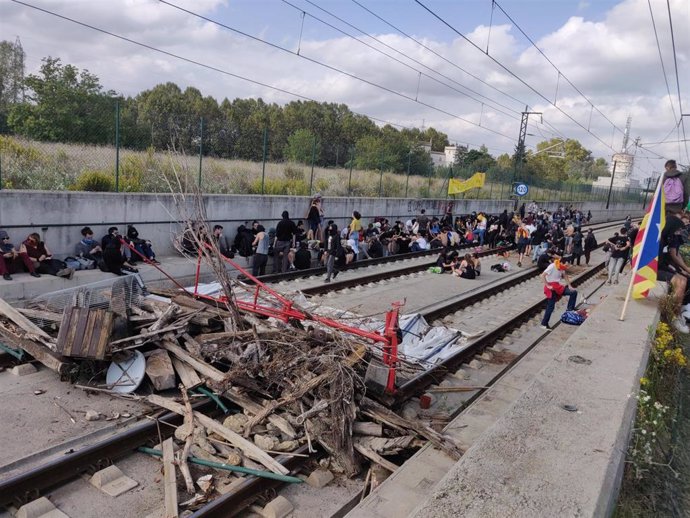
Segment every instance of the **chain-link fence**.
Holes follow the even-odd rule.
[[[283,195],[310,195],[316,193],[331,196],[446,198],[450,178],[466,179],[476,172],[474,167],[433,166],[430,155],[418,146],[393,148],[385,143],[375,147],[342,136],[334,141],[312,129],[300,129],[289,132],[274,121],[252,121],[250,113],[244,120],[235,113],[235,121],[226,118],[158,115],[150,111],[144,117],[125,101],[114,101],[92,115],[82,115],[78,120],[94,122],[68,125],[70,132],[63,134],[33,131],[34,138],[13,134],[0,135],[0,189],[21,189],[133,192],[169,192],[171,183],[179,181],[182,187],[197,186],[205,193]],[[598,201],[644,203],[649,189],[593,187],[592,183],[550,180],[517,172],[510,166],[492,165],[486,169],[486,181],[483,187],[454,196],[458,198],[505,199],[512,196],[516,180],[527,183],[530,191],[525,199],[569,202]]]

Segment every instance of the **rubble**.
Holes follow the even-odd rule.
[[[374,400],[365,387],[364,376],[373,354],[370,341],[315,322],[262,317],[237,309],[230,281],[215,267],[223,297],[200,300],[180,290],[156,290],[153,294],[144,289],[98,288],[98,295],[104,302],[97,308],[89,307],[88,287],[81,287],[61,310],[43,300],[19,311],[0,299],[0,337],[12,347],[20,349],[83,390],[147,402],[153,414],[164,410],[184,416],[184,422],[157,450],[139,449],[150,454],[163,454],[166,514],[177,515],[179,507],[194,509],[233,485],[246,473],[299,484],[275,457],[280,454],[303,456],[319,450],[327,455],[320,467],[306,481],[316,487],[324,487],[338,473],[351,477],[369,470],[369,464],[393,471],[399,466],[387,456],[410,455],[425,439],[457,459],[462,452],[449,440],[418,419],[416,412],[405,411],[404,418]],[[218,420],[193,409],[189,398],[199,394],[214,400],[225,414]],[[86,411],[85,420],[119,419],[106,409]],[[108,365],[127,365],[113,382],[102,377]],[[280,505],[266,506],[271,515],[283,516],[289,506],[281,500]],[[188,497],[178,499],[175,474],[181,474]],[[134,367],[137,354],[142,360],[140,377]],[[298,311],[299,303],[289,302],[290,311]],[[54,404],[75,419],[57,400]]]

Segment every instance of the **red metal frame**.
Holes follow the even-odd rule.
[[[240,310],[264,316],[271,317],[287,322],[291,319],[302,321],[314,321],[331,328],[383,344],[383,361],[389,368],[386,390],[390,395],[395,393],[396,368],[398,361],[398,347],[399,311],[405,302],[394,302],[391,309],[386,314],[384,333],[368,331],[345,324],[336,320],[304,312],[294,307],[292,301],[269,287],[231,259],[221,256],[223,260],[254,282],[253,288],[254,292],[252,302],[247,302],[235,299],[234,303]],[[196,298],[204,299],[218,303],[228,304],[228,300],[226,296],[215,297],[198,293],[203,251],[199,248],[195,277],[194,291],[191,295]],[[190,293],[158,265],[152,262],[142,254],[131,244],[120,238],[121,242],[140,257],[145,262],[155,267],[176,285],[188,293]],[[272,304],[268,305],[259,303],[265,298],[271,299]],[[250,292],[249,286],[243,283],[242,288]],[[206,244],[207,249],[211,249],[210,245]]]

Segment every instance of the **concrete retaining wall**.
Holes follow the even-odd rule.
[[[125,224],[135,224],[141,237],[152,240],[159,255],[173,255],[172,237],[179,232],[179,213],[171,195],[128,193],[55,192],[5,190],[0,192],[0,228],[7,229],[17,246],[31,232],[38,232],[57,256],[73,255],[74,246],[81,238],[79,231],[84,226],[91,226],[99,240],[106,232],[109,226],[119,226],[122,234],[126,231]],[[237,226],[246,221],[259,220],[268,228],[276,224],[283,210],[288,210],[293,219],[304,219],[310,198],[293,196],[205,195],[204,200],[209,221],[223,225],[227,236],[234,237]],[[405,220],[419,213],[424,207],[429,215],[442,215],[449,200],[435,199],[368,198],[325,198],[324,203],[327,219],[334,219],[339,226],[347,223],[353,210],[358,210],[366,221],[378,215],[393,221],[397,219]],[[594,223],[624,218],[628,214],[636,215],[641,212],[641,204],[614,204],[607,211],[603,202],[574,204],[585,212],[591,209]],[[452,214],[465,214],[481,210],[491,213],[500,213],[505,209],[512,210],[513,200],[454,200]],[[545,202],[540,205],[550,210],[558,209],[560,202]]]

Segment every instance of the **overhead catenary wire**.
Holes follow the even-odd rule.
[[[541,48],[539,48],[536,44],[505,10],[496,0],[492,0],[492,3],[497,7],[531,44],[558,73],[558,77],[563,79],[583,98],[609,123],[621,133],[625,132],[621,129],[612,121],[598,108],[594,104],[559,68],[558,66],[554,64]]]
[[[454,83],[478,96],[494,103],[502,108],[509,110],[515,114],[519,114],[519,111],[502,104],[495,100],[478,92],[447,75],[429,66],[379,39],[360,28],[353,25],[342,18],[316,4],[310,0],[303,0],[325,13],[351,28],[359,32],[383,46],[403,56],[407,59],[444,78]],[[490,106],[486,103],[435,78],[384,52],[339,28],[307,12],[306,14],[321,23],[345,35],[375,51],[407,67],[432,80],[468,97],[481,104]],[[300,8],[287,0],[281,0],[287,5],[299,11],[305,12]],[[507,113],[492,107],[495,110],[519,121],[519,117]]]
[[[554,103],[526,81],[511,70],[505,65],[489,54],[487,54],[476,44],[439,15],[419,0],[413,0],[420,6],[443,24],[462,38],[473,47],[489,58],[503,70],[513,77],[537,95],[547,103],[555,108],[559,111],[574,123],[597,140],[606,147],[615,152],[613,146],[607,143],[600,137],[590,130],[561,108]]]
[[[670,30],[675,71],[676,82],[680,117],[680,125],[682,129],[683,139],[687,140],[685,126],[683,118],[682,98],[681,94],[677,58],[676,45],[670,4],[670,0],[666,0],[667,6]],[[686,157],[690,162],[690,154],[688,151],[688,146],[686,141],[684,145],[686,153]]]
[[[213,19],[174,4],[165,0],[159,0],[159,2],[198,18],[241,35],[248,38],[315,64],[330,70],[346,76],[407,100],[454,118],[509,140],[514,141],[515,138],[488,127],[480,125],[470,120],[449,111],[416,99],[412,96],[397,91],[390,88],[347,71],[302,54],[298,54],[294,51],[250,34]]]
[[[153,46],[78,20],[20,0],[11,0],[15,3],[42,12],[46,14],[103,34],[172,58],[219,73],[231,77],[273,90],[302,100],[314,102],[320,102],[314,98],[260,81],[224,70],[218,67],[162,49]],[[412,127],[382,119],[362,113],[352,112],[357,115],[363,116],[380,123],[385,124],[404,129],[413,129]],[[470,144],[479,148],[480,144]],[[500,148],[491,148],[497,150]]]

